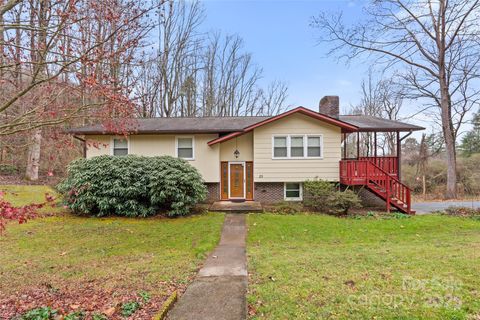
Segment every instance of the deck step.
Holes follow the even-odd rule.
[[[389,202],[391,206],[402,212],[409,214],[414,214],[415,212],[409,209],[411,200],[410,197],[411,190],[399,180],[398,175],[394,173],[384,165],[387,160],[379,158],[374,158],[364,157],[366,158],[348,159],[340,161],[341,170],[340,171],[341,175],[340,179],[341,183],[348,185],[362,185],[368,188],[378,197],[385,201]]]

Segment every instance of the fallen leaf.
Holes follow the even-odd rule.
[[[107,317],[110,317],[115,313],[116,309],[115,307],[112,307],[107,309],[103,312]]]

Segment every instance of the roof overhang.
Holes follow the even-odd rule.
[[[409,123],[405,123],[397,120],[386,119],[374,116],[362,115],[341,115],[339,118],[340,120],[354,125],[358,128],[358,132],[409,132],[414,131],[425,130],[425,128],[420,126],[414,125]]]
[[[409,132],[425,130],[425,128],[421,127],[417,128],[413,128],[415,129],[409,128],[360,128],[359,127],[358,132]]]
[[[86,135],[84,136],[93,135],[140,135],[163,134],[204,134],[225,133],[230,133],[232,130],[195,130],[191,129],[173,130],[129,130],[123,133],[119,132],[103,130],[98,130],[82,131],[81,128],[79,129],[66,130],[65,133],[76,135]]]
[[[345,122],[311,110],[303,107],[297,107],[297,108],[290,110],[278,115],[259,122],[249,126],[240,131],[236,131],[208,142],[209,146],[229,140],[247,133],[257,128],[270,123],[277,121],[293,114],[302,114],[308,116],[317,120],[323,121],[332,125],[340,127],[342,130],[342,132],[354,132],[359,131],[357,127],[351,124]]]

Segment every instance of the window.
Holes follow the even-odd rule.
[[[322,158],[322,146],[323,142],[322,139],[322,135],[308,135],[296,135],[274,136],[272,142],[273,140],[272,157],[274,159],[285,159],[292,158],[296,159],[303,158],[301,159],[316,158]]]
[[[298,201],[302,200],[302,187],[301,183],[285,183],[284,190],[284,196],[285,200],[290,201]]]
[[[276,158],[283,158],[287,157],[287,151],[288,153],[287,144],[287,138],[286,136],[284,137],[274,137],[274,144],[273,142],[274,147],[274,151],[273,151],[275,159]]]
[[[319,136],[308,136],[307,153],[307,157],[321,157],[321,137]]]
[[[121,156],[128,155],[128,140],[124,138],[114,138],[113,141],[113,145],[112,154],[115,156]]]
[[[290,156],[293,157],[303,157],[304,155],[304,137],[302,136],[294,136],[290,137]]]
[[[176,149],[177,157],[182,158],[188,160],[193,160],[194,158],[194,142],[192,137],[178,137],[176,141],[177,148]]]

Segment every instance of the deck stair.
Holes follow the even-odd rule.
[[[416,214],[411,208],[411,190],[397,178],[397,173],[388,172],[381,167],[378,161],[373,161],[367,158],[362,159],[348,160],[342,160],[340,163],[340,180],[342,184],[349,185],[362,185],[366,187],[372,192],[386,202],[386,206],[387,212],[390,212],[392,206],[401,212],[409,214]]]

